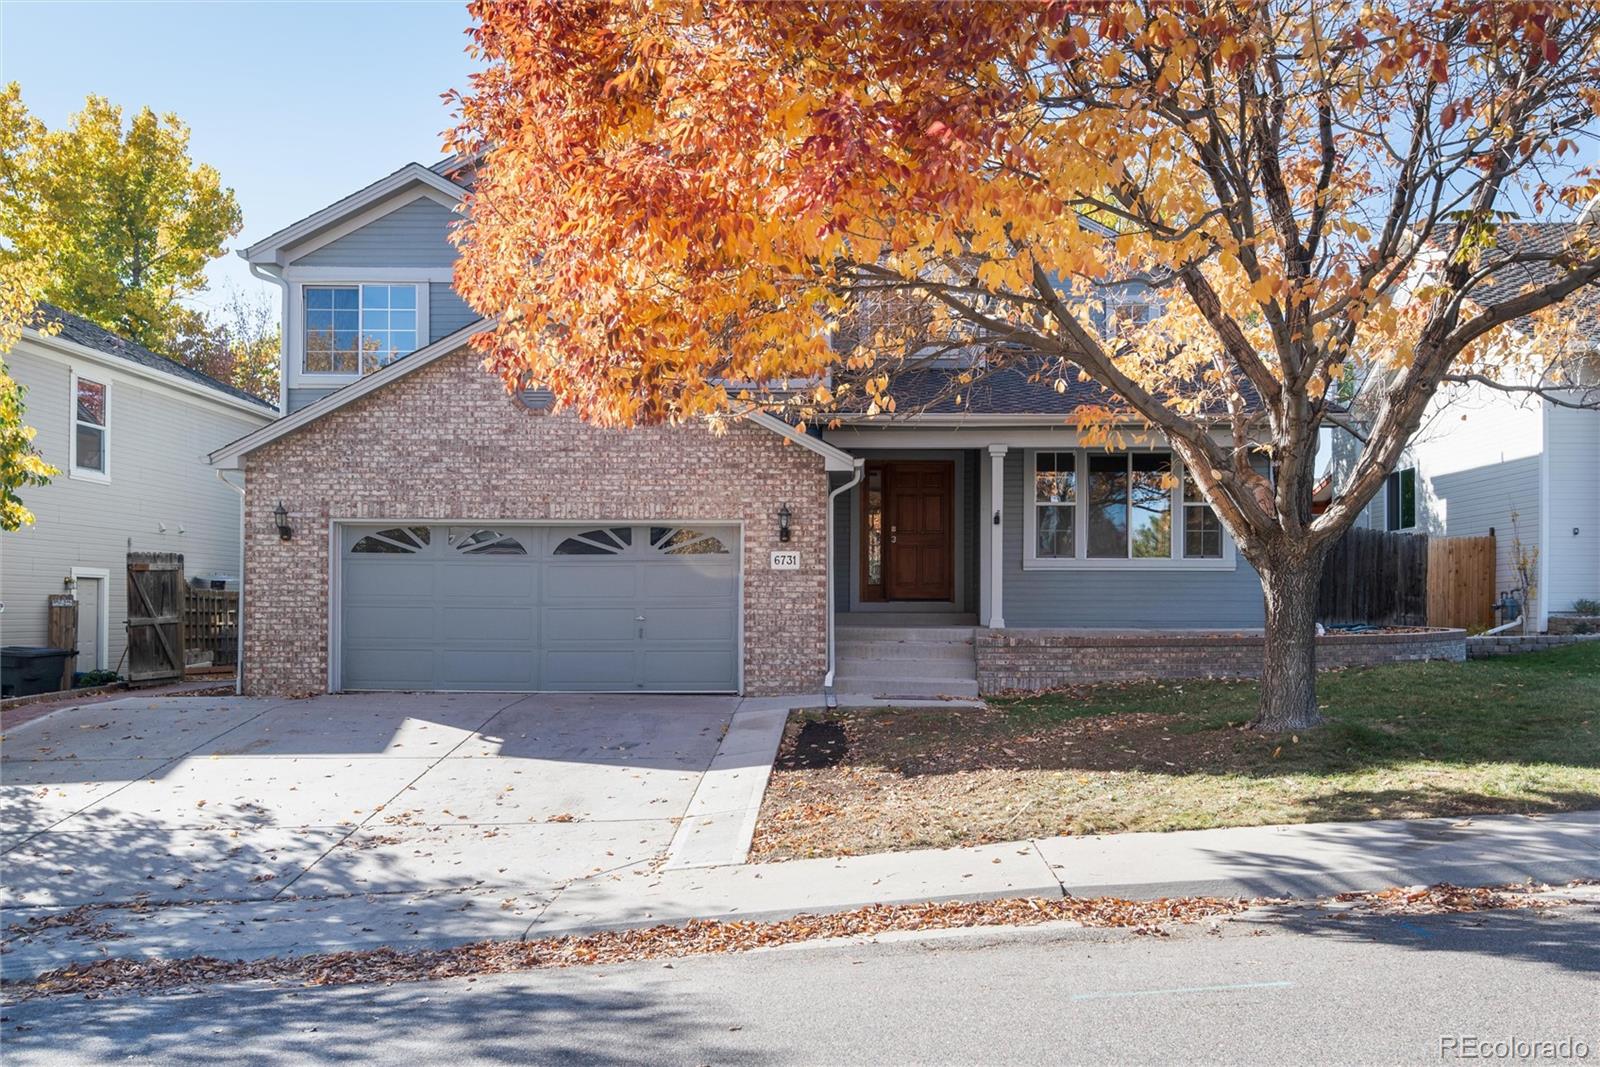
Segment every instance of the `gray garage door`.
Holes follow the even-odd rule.
[[[387,524],[342,528],[339,608],[341,688],[366,690],[431,689],[437,690],[726,692],[738,689],[738,531],[727,527],[668,525],[532,527],[484,523],[428,526]]]

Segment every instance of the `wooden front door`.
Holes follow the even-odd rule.
[[[890,600],[950,601],[954,599],[954,464],[949,461],[894,461],[885,464],[885,523],[887,534],[885,550],[885,597]]]

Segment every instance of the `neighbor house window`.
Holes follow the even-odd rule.
[[[1410,529],[1416,527],[1416,472],[1414,466],[1391,472],[1386,483],[1386,529],[1392,531]]]
[[[1183,535],[1184,557],[1191,559],[1220,559],[1222,555],[1222,528],[1220,520],[1213,509],[1205,500],[1197,484],[1185,475],[1183,493],[1184,531]]]
[[[82,378],[74,378],[74,434],[71,466],[75,471],[103,475],[107,474],[107,388],[105,384]]]
[[[418,335],[417,286],[410,284],[364,284],[344,286],[307,286],[305,290],[305,343],[303,365],[307,373],[367,374],[417,349]]]
[[[1180,488],[1177,467],[1170,451],[1100,453],[1086,450],[1042,450],[1032,453],[1031,530],[1026,530],[1033,561],[1070,561],[1067,565],[1096,566],[1095,561],[1122,560],[1135,567],[1141,561],[1221,561],[1229,558],[1221,522],[1190,479],[1184,477]]]

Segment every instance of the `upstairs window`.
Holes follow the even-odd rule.
[[[303,368],[306,373],[368,374],[417,349],[418,335],[417,286],[410,284],[366,284],[342,286],[305,286],[305,328]]]
[[[1416,472],[1414,466],[1393,471],[1386,480],[1386,529],[1390,531],[1407,530],[1416,527]]]
[[[74,376],[74,428],[71,467],[74,472],[103,477],[107,474],[107,388],[105,384]]]

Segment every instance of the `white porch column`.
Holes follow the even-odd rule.
[[[991,628],[1003,628],[1005,624],[1003,613],[1003,542],[1004,458],[1008,451],[1008,445],[991,443],[988,447],[990,462],[988,474],[988,514],[982,517],[987,531],[985,569],[987,579],[985,593],[986,625]]]

